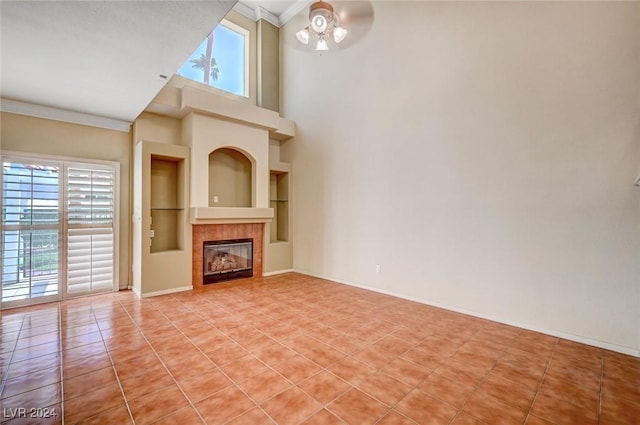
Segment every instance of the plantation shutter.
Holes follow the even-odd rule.
[[[66,191],[67,205],[67,295],[76,295],[106,291],[112,291],[114,287],[114,252],[115,236],[114,221],[115,207],[114,203],[115,173],[113,168],[97,168],[97,166],[68,166]]]

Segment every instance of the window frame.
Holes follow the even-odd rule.
[[[83,293],[73,294],[67,294],[67,268],[68,230],[74,226],[69,226],[66,207],[67,195],[67,168],[77,166],[97,167],[95,169],[113,169],[113,221],[112,225],[113,233],[113,292],[118,291],[120,282],[120,192],[120,162],[116,161],[42,154],[27,152],[0,150],[0,163],[6,160],[27,161],[45,163],[58,167],[59,179],[58,208],[59,219],[57,224],[59,241],[58,252],[59,258],[58,291],[57,295],[40,299],[35,298],[6,302],[0,302],[0,310],[21,306],[74,298],[74,297],[88,295]],[[2,187],[3,173],[0,173],[0,189]],[[0,196],[0,206],[4,207],[2,201]],[[0,245],[3,239],[0,234]]]
[[[179,73],[189,62],[192,56],[197,50],[207,39],[202,40],[183,64],[177,69],[175,75],[185,79],[191,85],[195,85],[209,89],[216,93],[232,98],[244,101],[252,101],[252,70],[253,63],[251,62],[252,42],[252,31],[225,18],[210,31],[214,32],[219,26],[223,26],[228,30],[240,35],[243,39],[243,58],[244,64],[243,69],[242,90],[243,94],[239,94],[214,86],[211,80],[208,85],[199,79],[195,79]],[[214,42],[214,52],[216,47]]]
[[[243,95],[239,95],[216,87],[212,87],[223,92],[246,99],[250,99],[250,85],[249,81],[250,67],[250,51],[251,35],[250,31],[245,28],[226,19],[224,19],[211,31],[215,31],[218,25],[221,25],[232,31],[242,35],[244,39],[244,52],[243,89]]]

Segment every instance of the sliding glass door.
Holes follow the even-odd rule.
[[[2,189],[2,304],[18,305],[31,303],[32,300],[48,301],[57,299],[59,294],[60,268],[60,170],[57,164],[40,161],[14,160],[3,162]]]
[[[31,158],[2,156],[2,228],[0,244],[1,252],[1,297],[0,307],[4,308],[55,300],[71,296],[116,290],[117,254],[117,167],[112,163],[100,164],[45,160]]]

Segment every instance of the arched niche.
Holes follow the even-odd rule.
[[[209,207],[252,207],[253,199],[253,164],[250,158],[243,153],[235,149],[227,148],[220,148],[209,154]]]

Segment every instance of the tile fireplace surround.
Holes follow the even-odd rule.
[[[264,223],[251,223],[249,224],[209,224],[193,225],[192,230],[193,234],[192,251],[192,284],[194,289],[201,289],[204,287],[203,280],[203,243],[206,241],[214,241],[249,238],[253,240],[253,277],[262,277],[263,237]]]

